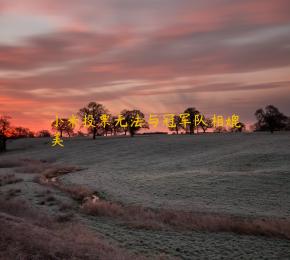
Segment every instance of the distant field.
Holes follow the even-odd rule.
[[[277,133],[273,135],[266,133],[258,133],[256,134],[213,134],[194,136],[183,135],[177,136],[138,136],[134,138],[112,137],[98,139],[94,141],[86,138],[66,140],[64,149],[50,147],[47,143],[49,139],[31,140],[21,140],[13,142],[10,146],[12,150],[22,145],[33,146],[28,150],[11,151],[11,156],[32,157],[36,159],[49,158],[60,162],[87,167],[85,171],[70,174],[63,177],[65,181],[87,185],[97,190],[105,192],[114,200],[130,203],[136,203],[154,207],[175,207],[189,210],[227,212],[242,214],[254,214],[284,216],[290,216],[290,135]]]
[[[286,218],[290,218],[290,133],[256,133],[252,134],[210,134],[190,136],[186,135],[159,135],[128,137],[101,137],[94,140],[87,138],[79,138],[65,139],[65,148],[50,148],[51,139],[26,139],[13,141],[8,143],[9,153],[0,156],[0,161],[25,159],[42,160],[64,165],[80,166],[83,170],[64,175],[60,178],[65,184],[75,183],[103,193],[109,200],[131,205],[139,205],[152,208],[160,208],[198,212],[229,214],[240,216],[260,216]],[[249,236],[241,236],[222,233],[209,235],[205,233],[171,233],[130,230],[107,219],[96,221],[90,218],[79,217],[98,232],[105,234],[108,238],[119,242],[125,247],[137,252],[158,252],[162,248],[170,254],[188,259],[193,255],[215,256],[217,254],[223,255],[225,248],[229,246],[229,259],[237,255],[257,254],[256,257],[270,257],[285,251],[290,253],[287,247],[288,241]],[[23,188],[23,196],[35,202],[33,193],[41,188],[30,181],[32,177],[26,173],[23,183],[13,185]],[[178,248],[184,248],[185,252],[172,251],[172,247],[175,237],[179,237]],[[58,192],[58,196],[65,200],[65,196]],[[158,241],[163,241],[159,246]]]

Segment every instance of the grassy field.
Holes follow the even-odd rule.
[[[52,218],[56,222],[81,225],[95,236],[102,237],[101,241],[114,248],[115,252],[122,252],[124,259],[140,257],[196,259],[261,259],[290,259],[290,232],[289,228],[290,208],[290,135],[286,133],[255,133],[251,134],[209,134],[193,136],[183,135],[166,135],[126,137],[100,137],[95,140],[87,138],[77,138],[65,139],[65,148],[51,148],[49,139],[25,139],[8,142],[9,152],[0,156],[1,198],[5,203],[10,202],[17,208],[15,201],[26,201],[31,209]],[[3,213],[15,216],[15,213],[7,211],[7,205],[0,208]],[[101,251],[100,258],[105,257],[107,251]],[[94,202],[93,195],[99,200]],[[16,216],[23,219],[27,216]]]

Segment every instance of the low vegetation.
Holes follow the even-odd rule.
[[[83,226],[73,222],[68,222],[66,216],[49,217],[40,213],[35,211],[22,201],[13,201],[7,202],[0,199],[0,243],[1,247],[0,254],[0,259],[89,259],[117,259],[121,260],[130,259],[145,259],[135,255],[131,255],[119,248],[104,242],[102,238],[98,237]]]
[[[7,174],[3,175],[0,175],[0,186],[3,186],[7,185],[12,184],[23,181],[21,178],[17,178],[14,174]]]
[[[227,214],[199,213],[181,211],[165,209],[154,209],[138,206],[124,205],[120,203],[109,201],[99,195],[99,193],[91,190],[83,186],[74,184],[65,184],[58,180],[52,181],[52,179],[71,172],[81,170],[77,167],[69,166],[61,168],[61,166],[52,166],[46,169],[37,177],[36,181],[43,185],[48,185],[58,189],[66,193],[72,198],[80,203],[80,208],[83,213],[95,216],[103,216],[113,218],[122,221],[128,226],[141,229],[166,230],[168,229],[185,231],[191,230],[196,231],[219,232],[230,232],[242,235],[258,235],[281,238],[290,239],[290,219],[251,217],[240,217]]]

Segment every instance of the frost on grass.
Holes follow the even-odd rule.
[[[124,206],[120,204],[102,200],[94,202],[88,201],[82,205],[82,211],[88,214],[98,216],[105,216],[122,220],[128,225],[133,228],[142,229],[165,230],[190,231],[227,232],[235,233],[241,235],[257,235],[289,239],[290,241],[290,220],[275,218],[241,217],[222,214],[199,213],[195,213],[161,209],[155,209],[145,208],[141,206]]]
[[[0,186],[4,186],[6,185],[13,184],[23,181],[22,179],[17,177],[13,174],[3,174],[5,175],[0,175]]]
[[[52,218],[37,212],[28,206],[22,201],[6,202],[0,199],[0,241],[1,247],[0,258],[11,259],[101,259],[145,259],[138,256],[129,254],[124,250],[112,245],[110,245],[81,225],[73,222],[67,223],[67,216]]]
[[[206,235],[207,241],[219,236],[230,236],[234,245],[239,248],[239,241],[250,237],[251,245],[257,246],[258,241],[271,241],[276,245],[277,238],[289,238],[290,197],[289,193],[290,185],[290,164],[289,135],[278,133],[272,136],[257,133],[249,135],[244,134],[181,136],[159,136],[128,138],[102,138],[94,140],[72,138],[66,141],[64,149],[53,149],[48,145],[35,140],[32,149],[11,152],[10,156],[32,159],[19,166],[13,166],[18,173],[34,173],[38,182],[67,195],[75,200],[73,210],[77,215],[79,210],[87,214],[81,214],[82,218],[95,220],[94,225],[105,219],[111,223],[122,223],[126,229],[146,236],[149,232],[170,237],[173,232],[181,237],[192,230],[194,241],[198,232]],[[70,222],[70,216],[63,214],[58,221]],[[75,165],[87,169],[80,172],[67,165]],[[269,259],[274,252],[274,245],[266,255]],[[106,193],[106,198],[101,198],[95,191]],[[115,236],[119,242],[121,238],[112,231],[109,236]],[[43,159],[53,157],[58,158],[52,162]],[[117,229],[118,234],[120,227],[113,226],[110,230]],[[103,216],[100,218],[92,218],[91,216]],[[125,238],[132,235],[126,232]],[[104,225],[104,234],[108,226]],[[263,252],[256,252],[258,257]],[[99,196],[97,200],[93,195]],[[283,243],[289,241],[282,239]],[[180,251],[180,256],[185,255]],[[246,246],[240,250],[245,250]]]

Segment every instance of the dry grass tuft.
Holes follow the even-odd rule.
[[[69,194],[72,198],[76,200],[81,201],[87,196],[91,194],[90,190],[82,186],[73,184],[69,185],[64,185],[56,178],[66,174],[73,172],[82,170],[83,169],[78,167],[72,166],[65,166],[67,167],[59,166],[52,165],[47,168],[41,171],[40,170],[41,175],[34,178],[34,181],[42,185],[46,185],[57,188],[58,189],[64,192]]]
[[[33,160],[33,162],[29,162],[23,163],[21,167],[17,168],[15,171],[18,173],[40,173],[44,171],[46,169],[47,165],[38,161],[34,162]]]
[[[139,206],[125,206],[121,204],[112,202],[102,199],[95,201],[90,200],[84,201],[84,199],[89,197],[94,194],[91,190],[80,185],[71,184],[69,185],[64,184],[59,181],[51,182],[50,179],[55,178],[67,173],[80,170],[78,167],[65,167],[53,166],[43,171],[41,176],[36,179],[41,184],[50,185],[68,194],[74,199],[80,202],[84,202],[81,206],[81,209],[84,213],[97,216],[105,216],[122,220],[128,225],[135,228],[154,229],[194,230],[198,231],[221,232],[231,232],[244,235],[260,235],[290,239],[290,220],[274,218],[253,218],[239,217],[223,214],[195,213],[164,209],[156,210]]]
[[[21,189],[9,189],[7,192],[6,196],[5,196],[7,200],[11,199],[19,195],[20,195],[21,191]]]
[[[72,213],[66,213],[64,214],[60,214],[55,218],[57,222],[61,223],[65,222],[69,222],[73,220],[74,216],[74,214]]]
[[[93,203],[90,201],[85,202],[82,206],[82,210],[83,212],[91,215],[100,216],[106,216],[114,218],[119,217],[124,217],[126,212],[124,208],[121,205],[114,203],[102,200],[101,200],[96,203]]]
[[[75,205],[74,205],[71,203],[60,202],[59,209],[59,210],[63,212],[64,211],[70,211],[75,209]]]
[[[17,183],[23,181],[23,179],[19,178],[18,178],[13,174],[7,174],[3,175],[0,175],[0,186],[1,186]]]
[[[45,177],[49,179],[55,177],[59,177],[59,176],[67,174],[73,172],[80,171],[81,169],[81,168],[73,166],[65,166],[67,167],[61,166],[50,166],[50,168],[46,169],[45,170],[41,172]]]
[[[36,212],[21,201],[7,202],[0,200],[0,249],[0,259],[92,259],[114,259],[118,260],[133,259],[145,259],[136,255],[131,255],[119,248],[108,244],[84,227],[69,220],[70,216],[63,216],[56,218],[49,217]]]
[[[178,211],[161,209],[155,210],[138,206],[123,206],[123,205],[106,201],[99,201],[95,203],[88,201],[82,205],[82,211],[87,214],[98,216],[105,216],[119,219],[123,221],[128,225],[135,228],[148,229],[154,229],[158,230],[163,229],[203,231],[216,232],[230,232],[242,235],[258,235],[281,238],[290,239],[290,220],[270,218],[253,218],[239,217],[223,214],[195,213]]]
[[[4,160],[3,158],[0,162],[0,168],[12,168],[21,166],[23,164],[19,161],[18,161],[7,159]]]

